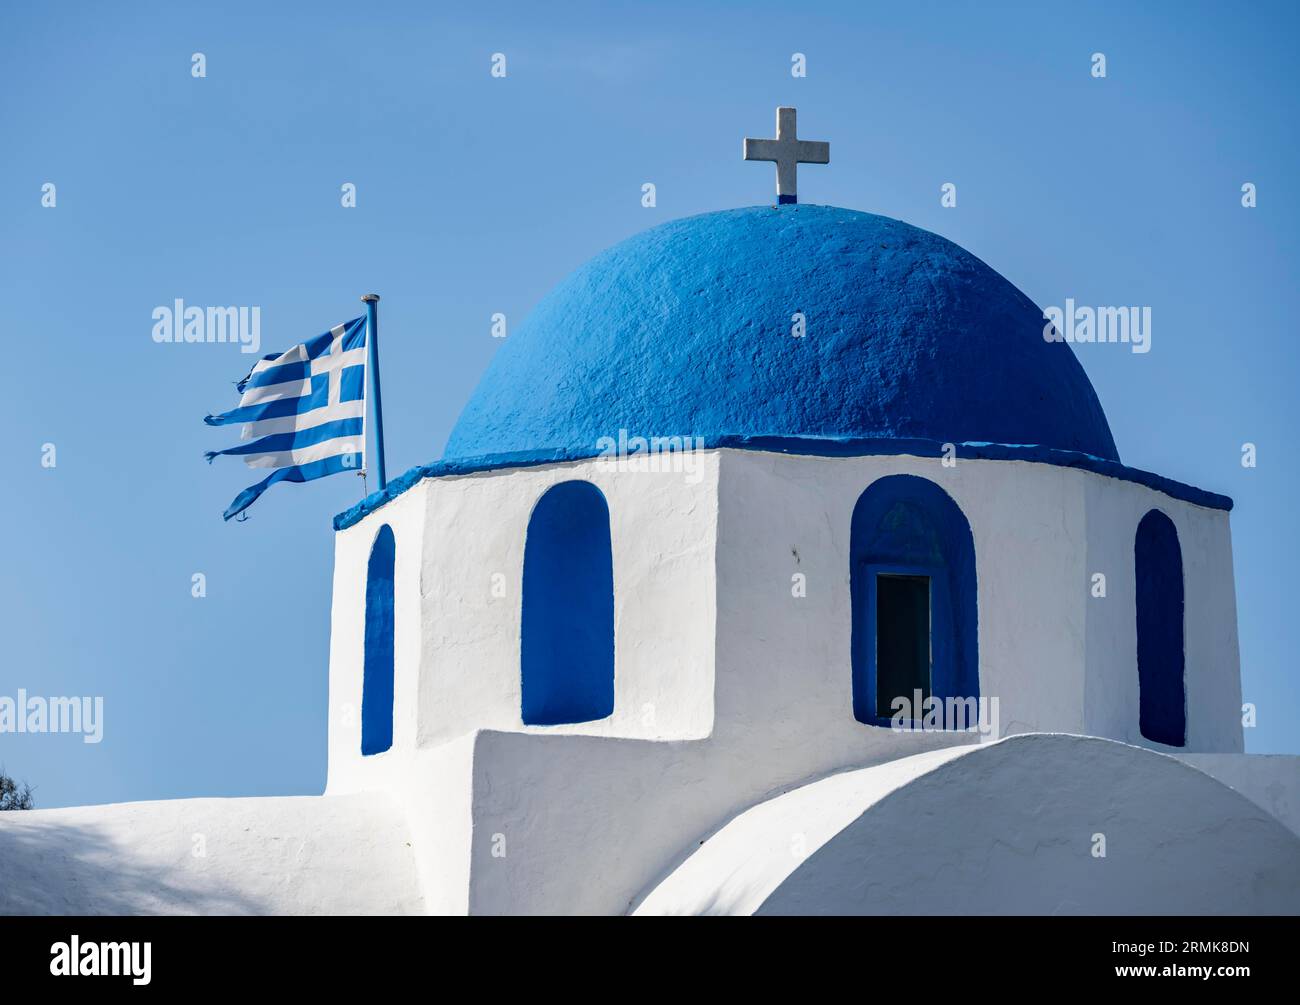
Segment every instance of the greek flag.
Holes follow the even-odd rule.
[[[206,416],[204,422],[213,426],[243,424],[240,445],[206,453],[209,464],[217,455],[239,455],[250,468],[273,468],[275,473],[241,492],[223,514],[227,521],[247,508],[271,485],[281,481],[304,482],[345,471],[359,472],[364,468],[366,359],[366,326],[364,316],[341,324],[283,353],[262,358],[237,386],[242,396],[238,407],[223,414]]]

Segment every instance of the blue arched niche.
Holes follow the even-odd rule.
[[[361,713],[361,751],[364,756],[390,750],[393,736],[394,676],[394,586],[395,540],[391,528],[384,524],[376,535],[368,562],[366,587],[363,686]]]
[[[546,725],[592,721],[612,715],[614,704],[614,624],[613,569],[608,506],[601,491],[586,481],[568,481],[553,486],[537,502],[528,524],[523,571],[521,643],[522,717],[525,724]]]
[[[1162,511],[1152,509],[1140,521],[1135,538],[1136,620],[1141,735],[1150,740],[1173,746],[1184,746],[1186,734],[1186,700],[1184,674],[1184,583],[1180,544],[1174,523]]]
[[[956,503],[937,484],[913,475],[893,475],[875,481],[861,494],[853,511],[850,542],[851,636],[854,715],[861,723],[890,725],[892,695],[878,659],[878,648],[896,635],[900,610],[915,631],[919,659],[924,662],[925,629],[928,633],[929,690],[925,697],[975,699],[979,698],[976,575],[973,537],[968,522]],[[912,723],[921,720],[921,711],[913,709]],[[958,725],[975,726],[974,719],[963,719]],[[889,598],[902,595],[901,607]]]

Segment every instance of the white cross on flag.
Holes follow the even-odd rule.
[[[237,386],[242,395],[239,406],[230,412],[204,418],[208,425],[243,424],[242,445],[205,454],[209,461],[222,454],[242,456],[249,467],[278,469],[272,475],[241,493],[223,515],[228,520],[243,511],[271,485],[279,481],[304,482],[340,472],[362,470],[364,465],[366,364],[366,326],[364,316],[336,326],[329,331],[280,354],[265,356]]]

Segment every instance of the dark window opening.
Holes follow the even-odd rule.
[[[1139,724],[1142,737],[1171,746],[1184,746],[1186,742],[1186,703],[1184,625],[1184,575],[1177,531],[1170,518],[1158,510],[1150,510],[1141,521],[1136,534],[1135,553],[1137,661],[1139,680]]]
[[[881,573],[876,578],[876,638],[877,716],[887,719],[895,714],[894,699],[905,697],[911,708],[915,703],[915,695],[918,690],[923,700],[931,695],[930,577]],[[913,716],[920,719],[920,706],[915,706]]]
[[[891,475],[875,480],[859,497],[851,516],[849,577],[852,623],[850,635],[853,711],[856,720],[874,726],[892,726],[901,718],[916,724],[924,723],[929,710],[915,707],[919,690],[922,703],[955,699],[979,701],[977,589],[974,542],[968,522],[954,500],[935,483],[912,475]],[[948,725],[945,716],[943,728],[966,728],[960,724]],[[899,698],[906,699],[900,708],[890,708]]]

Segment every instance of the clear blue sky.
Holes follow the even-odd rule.
[[[155,345],[150,312],[180,296],[193,305],[261,305],[264,347],[280,350],[360,312],[359,294],[381,292],[389,473],[434,459],[495,347],[488,318],[503,311],[515,326],[550,287],[591,255],[638,230],[681,215],[772,201],[773,167],[740,161],[741,137],[771,135],[776,104],[797,105],[801,135],[832,142],[832,165],[801,170],[802,200],[883,213],[940,233],[982,257],[1039,303],[1152,305],[1154,350],[1144,356],[1110,345],[1080,351],[1126,462],[1231,496],[1245,698],[1260,708],[1249,751],[1300,752],[1293,573],[1299,553],[1295,296],[1299,238],[1296,4],[1153,4],[869,4],[439,5],[376,3],[75,4],[9,5],[0,64],[0,298],[9,312],[4,395],[0,694],[104,695],[105,741],[89,746],[75,736],[0,736],[0,764],[36,785],[41,806],[185,796],[319,792],[324,787],[332,516],[360,496],[354,476],[271,489],[244,524],[222,523],[220,512],[251,479],[241,463],[201,458],[230,439],[200,419],[227,406],[250,358],[225,345]],[[940,208],[940,184],[958,185],[958,208]],[[1259,467],[1241,468],[1242,442],[1258,444]],[[342,183],[358,185],[358,208],[339,207]],[[1240,185],[1257,184],[1259,208],[1241,208]],[[1107,79],[1089,76],[1092,52],[1107,54]],[[657,184],[658,208],[641,208],[640,185]],[[492,79],[489,58],[505,52],[509,77]],[[793,51],[807,54],[807,78],[790,77]],[[207,55],[207,79],[190,76],[192,52]],[[191,598],[192,573],[207,575],[208,598]],[[57,184],[57,209],[40,207],[43,183]],[[57,469],[39,465],[44,442],[57,444]]]

